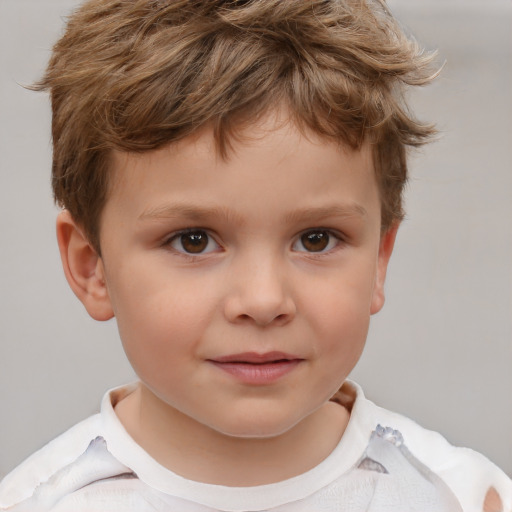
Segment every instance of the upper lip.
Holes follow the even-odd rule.
[[[214,358],[210,360],[217,363],[244,363],[261,364],[280,361],[293,360],[299,360],[303,359],[294,355],[277,351],[265,352],[267,353],[248,352],[233,354]]]

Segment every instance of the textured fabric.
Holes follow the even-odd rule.
[[[0,483],[0,509],[14,512],[33,511],[120,511],[212,512],[216,511],[329,512],[333,511],[362,512],[420,511],[425,512],[512,512],[512,481],[483,456],[469,449],[452,447],[440,434],[423,429],[411,420],[378,407],[365,398],[359,387],[352,383],[346,383],[336,398],[336,402],[345,403],[352,408],[350,421],[340,443],[324,461],[308,472],[288,480],[268,485],[244,488],[218,486],[187,480],[161,466],[130,438],[115,415],[114,405],[132,391],[131,387],[118,388],[105,395],[100,413],[80,423],[31,456]]]

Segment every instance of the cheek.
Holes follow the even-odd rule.
[[[341,369],[347,367],[349,372],[357,361],[363,349],[369,328],[371,301],[373,286],[373,276],[370,267],[366,272],[356,273],[349,273],[341,272],[327,281],[317,280],[315,291],[308,299],[310,324],[318,343],[318,349],[326,358],[325,364]]]
[[[351,267],[329,275],[324,278],[317,277],[312,279],[311,286],[307,287],[310,293],[302,294],[301,300],[306,308],[310,310],[311,318],[316,319],[319,330],[325,328],[344,331],[351,328],[357,329],[361,324],[365,324],[369,321],[375,276],[375,265],[369,264],[360,266],[365,268]]]
[[[119,276],[118,282],[127,284],[116,288],[118,300],[114,300],[117,323],[125,351],[137,374],[142,378],[144,374],[150,372],[161,375],[169,375],[170,366],[179,371],[179,363],[194,355],[213,310],[213,298],[206,293],[201,294],[189,286],[183,286],[179,279],[164,279],[161,274],[158,278],[146,273],[138,279],[129,279]]]
[[[350,365],[358,360],[364,346],[368,332],[369,327],[370,317],[367,305],[363,308],[357,308],[352,301],[344,302],[338,301],[330,304],[322,313],[318,315],[320,319],[317,330],[324,353],[328,357],[332,357],[332,361],[334,365]],[[326,319],[322,324],[322,318]]]

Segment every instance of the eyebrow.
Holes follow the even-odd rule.
[[[178,204],[164,205],[146,210],[139,215],[139,220],[143,221],[148,220],[161,220],[177,218],[185,218],[189,220],[199,222],[214,218],[224,218],[241,222],[241,217],[230,209],[225,207],[199,207],[193,204],[179,203]]]
[[[285,222],[301,222],[309,220],[318,221],[322,219],[333,218],[365,217],[367,213],[366,209],[361,205],[356,203],[352,203],[348,204],[334,204],[329,206],[315,207],[310,207],[291,212],[285,216]]]
[[[197,222],[201,222],[209,220],[213,218],[223,218],[243,225],[243,220],[241,216],[227,207],[200,207],[196,205],[184,203],[165,205],[160,206],[146,210],[139,215],[139,220],[143,221],[150,220],[161,220],[177,218],[185,218]],[[367,213],[366,209],[362,206],[356,203],[348,204],[336,204],[318,207],[309,207],[289,212],[284,218],[286,223],[302,222],[310,220],[318,221],[322,219],[337,217],[345,218],[354,217],[365,217]]]

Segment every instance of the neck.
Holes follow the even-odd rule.
[[[328,456],[339,442],[348,422],[349,412],[338,404],[328,402],[286,432],[275,437],[257,438],[235,437],[223,434],[198,422],[158,399],[149,389],[141,383],[137,390],[116,405],[115,410],[122,424],[134,440],[153,458],[164,467],[188,479],[211,484],[240,487],[263,485],[288,479],[312,469]]]

